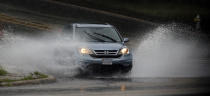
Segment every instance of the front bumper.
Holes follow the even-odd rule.
[[[103,65],[103,59],[105,58],[96,58],[92,57],[89,55],[81,55],[77,58],[79,58],[78,63],[82,65],[82,66],[97,65]],[[126,54],[128,55],[123,55],[117,58],[111,58],[112,60],[112,64],[110,64],[115,66],[116,65],[120,65],[125,67],[128,66],[132,65],[132,54]]]

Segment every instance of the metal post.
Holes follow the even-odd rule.
[[[200,15],[198,13],[194,19],[196,32],[197,31],[201,31],[200,23],[201,19],[200,21]]]
[[[2,37],[3,39],[4,31],[3,33],[4,27],[3,23],[0,22],[0,41]]]

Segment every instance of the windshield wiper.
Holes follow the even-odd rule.
[[[114,42],[116,42],[118,41],[106,35],[101,34],[94,32],[94,34],[104,37]]]
[[[105,42],[104,40],[97,37],[88,33],[89,32],[84,31],[83,32],[91,38],[98,41]]]

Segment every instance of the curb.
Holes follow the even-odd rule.
[[[20,81],[10,82],[6,82],[0,83],[0,87],[16,86],[25,85],[36,84],[51,83],[56,82],[56,78],[52,76],[48,76],[47,78],[36,79],[32,80],[26,80]]]

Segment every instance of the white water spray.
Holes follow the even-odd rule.
[[[185,27],[187,26],[177,26],[177,24],[171,24],[167,25],[163,25],[158,27],[150,32],[143,38],[134,54],[134,67],[132,73],[132,77],[200,77],[208,75],[209,65],[208,67],[205,63],[204,65],[201,60],[200,60],[203,55],[205,55],[207,50],[204,50],[203,46],[197,42],[197,37],[188,35],[194,33]]]
[[[203,48],[196,39],[197,37],[192,36],[188,35],[193,33],[185,26],[181,28],[174,24],[160,26],[145,35],[134,54],[134,66],[132,72],[131,77],[199,77],[208,75],[209,66],[207,66],[201,62],[199,57],[201,57],[206,54],[207,49]],[[14,35],[7,35],[4,40],[0,46],[0,65],[10,72],[15,73],[27,73],[37,71],[58,76],[73,76],[77,73],[76,68],[79,67],[78,65],[73,63],[73,58],[71,53],[76,45],[81,44],[78,42],[73,42],[65,36],[60,36],[60,38],[54,38],[49,39],[47,35],[45,39],[35,39]],[[59,53],[55,52],[59,49]]]
[[[77,65],[73,63],[72,55],[73,47],[77,45],[80,42],[72,42],[72,41],[64,38],[68,36],[62,36],[62,38],[51,38],[50,40],[48,36],[44,39],[33,39],[25,37],[14,35],[8,35],[4,38],[0,48],[0,65],[4,67],[7,70],[12,73],[16,73],[23,74],[31,72],[38,71],[48,74],[50,74],[58,76],[64,76],[62,75],[68,76],[72,76],[78,73],[75,71],[78,66]],[[62,53],[62,54],[59,53],[63,52]]]

